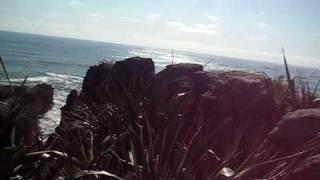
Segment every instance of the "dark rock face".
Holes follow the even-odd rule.
[[[108,102],[113,95],[114,97],[117,92],[119,97],[122,94],[130,93],[136,96],[141,93],[146,93],[147,89],[150,89],[153,76],[155,71],[154,66],[152,59],[135,57],[133,58],[129,58],[123,61],[118,61],[113,65],[107,62],[94,66],[90,67],[84,79],[83,84],[82,90],[80,94],[81,97],[89,99],[93,102],[98,104],[102,104]]]
[[[156,112],[160,112],[170,117],[179,114],[187,121],[191,121],[183,128],[188,129],[187,125],[197,127],[198,125],[193,124],[194,119],[200,118],[202,123],[208,134],[204,134],[202,139],[206,139],[200,146],[206,145],[213,147],[218,155],[224,158],[234,151],[240,151],[242,152],[238,159],[239,163],[259,146],[269,132],[280,118],[273,99],[271,80],[261,75],[237,71],[225,72],[203,72],[201,66],[190,64],[180,64],[170,66],[156,75],[154,92],[152,97]],[[153,122],[155,127],[164,126],[170,120],[159,115]],[[209,134],[213,135],[208,139]]]
[[[72,90],[68,96],[67,97],[65,107],[64,105],[61,109],[62,112],[68,111],[71,111],[76,102],[79,97],[77,90]]]
[[[319,146],[320,135],[319,137],[320,127],[320,109],[300,109],[293,112],[290,112],[283,116],[282,118],[274,127],[265,138],[263,142],[256,150],[248,164],[252,165],[257,163],[271,161],[272,163],[254,171],[250,176],[245,176],[245,179],[251,177],[261,177],[261,174],[267,174],[269,171],[280,176],[277,178],[286,179],[292,179],[296,180],[301,179],[319,179],[319,156],[317,155],[320,151]],[[281,172],[284,172],[285,177],[281,177]],[[286,166],[282,165],[286,164]]]
[[[201,65],[191,64],[183,64],[169,65],[158,74],[154,74],[154,65],[151,59],[135,57],[120,61],[114,64],[102,63],[89,69],[84,80],[83,88],[79,96],[76,91],[72,91],[68,97],[66,105],[62,110],[61,124],[56,130],[58,138],[55,148],[60,149],[84,161],[101,158],[98,154],[111,147],[122,158],[128,160],[128,154],[122,149],[131,148],[132,143],[138,145],[135,150],[137,162],[143,162],[145,153],[150,153],[150,159],[162,154],[161,165],[166,168],[168,177],[177,175],[176,171],[186,152],[188,161],[184,162],[183,168],[192,170],[192,175],[197,179],[208,179],[204,175],[212,172],[212,167],[220,167],[222,162],[227,168],[237,169],[242,179],[276,178],[289,179],[316,179],[319,175],[319,155],[320,109],[302,109],[287,114],[281,119],[273,97],[271,80],[263,75],[249,73],[238,71],[223,72],[219,71],[206,72]],[[100,169],[108,167],[108,171],[117,172],[115,165],[120,160],[109,157],[111,161],[101,165]],[[178,174],[177,179],[192,179],[190,174]],[[246,167],[256,167],[249,172]],[[187,148],[191,142],[192,148]],[[243,168],[245,172],[240,173]]]
[[[14,127],[16,128],[15,141],[16,145],[22,143],[26,145],[31,145],[35,139],[34,137],[39,133],[38,120],[41,116],[49,110],[52,104],[53,98],[53,89],[50,85],[44,84],[39,84],[33,87],[21,87],[16,86],[12,87],[6,86],[0,86],[0,120],[1,138],[2,146],[7,145],[8,141],[7,140],[12,128]],[[15,118],[15,122],[11,121]]]
[[[136,57],[117,62],[113,65],[105,63],[90,67],[84,80],[82,90],[79,97],[73,92],[69,95],[65,109],[62,109],[62,115],[61,124],[56,130],[60,137],[63,137],[63,141],[57,143],[57,149],[61,148],[65,151],[72,154],[80,159],[87,159],[84,155],[90,153],[85,151],[91,142],[85,140],[92,133],[95,138],[94,144],[96,148],[94,151],[99,152],[106,148],[101,142],[109,142],[117,133],[120,137],[127,132],[121,132],[128,124],[133,123],[133,128],[140,129],[138,124],[145,124],[145,117],[148,117],[148,126],[161,137],[171,137],[163,144],[169,148],[174,143],[172,156],[179,157],[179,151],[178,144],[186,144],[193,138],[193,134],[188,132],[194,132],[201,128],[201,132],[195,140],[194,148],[190,153],[189,162],[196,162],[208,148],[213,148],[219,158],[224,159],[236,152],[242,152],[237,156],[237,160],[229,161],[235,166],[240,164],[254,149],[258,147],[268,133],[280,118],[272,96],[271,80],[265,76],[237,71],[227,72],[204,72],[202,65],[190,64],[182,64],[170,65],[158,74],[154,74],[154,64],[151,59]],[[197,179],[203,179],[202,174],[218,161],[208,158],[205,166],[194,169],[199,175]],[[75,150],[74,147],[84,146],[84,150]],[[79,134],[84,140],[83,145],[78,140]],[[155,144],[162,144],[161,139],[155,139]],[[191,167],[194,163],[187,163],[185,167]],[[160,148],[153,151],[160,154]],[[116,115],[118,121],[112,121]],[[139,161],[143,157],[136,157]],[[126,124],[120,127],[120,123]],[[73,119],[72,124],[69,119]]]
[[[307,142],[318,136],[318,134],[320,131],[320,109],[300,109],[289,113],[285,115],[282,119],[270,133],[268,140],[272,144],[282,151],[283,153],[287,153],[296,149],[297,149]]]
[[[140,96],[150,91],[151,86],[155,70],[153,61],[149,58],[145,58],[133,57],[135,58],[130,58],[123,61],[119,61],[114,64],[112,71],[112,84],[114,93],[118,93],[119,95],[129,93],[135,96]]]
[[[241,142],[238,148],[242,151],[245,156],[252,152],[263,140],[266,135],[274,126],[276,122],[280,119],[272,95],[272,88],[271,80],[265,76],[236,71],[217,73],[215,72],[207,74],[213,81],[209,88],[210,90],[205,93],[202,97],[204,100],[203,108],[207,111],[214,110],[210,115],[217,118],[212,124],[212,128],[221,123],[220,121],[229,118],[231,121],[228,126],[229,128],[225,131],[220,143],[224,145],[224,152],[230,152],[232,147],[223,142],[232,142],[232,138],[238,137],[241,138]],[[243,132],[239,132],[239,128],[243,130]]]
[[[320,175],[320,155],[315,155],[308,158],[296,168],[290,178],[292,180],[315,180],[319,179]]]
[[[175,77],[182,76],[191,75],[196,72],[201,71],[203,71],[203,67],[201,65],[195,64],[182,63],[180,64],[176,64],[168,65],[165,67],[167,68],[160,72],[159,71],[159,76],[170,78],[168,77],[172,76],[170,77]]]
[[[102,103],[105,96],[106,95],[102,93],[107,90],[105,90],[103,85],[108,83],[111,79],[112,68],[112,64],[107,63],[103,63],[96,66],[93,66],[89,68],[83,81],[82,89],[81,94],[87,98],[97,103]]]

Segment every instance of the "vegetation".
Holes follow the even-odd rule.
[[[312,89],[307,79],[301,76],[296,78],[296,79],[292,77],[290,73],[289,68],[285,54],[283,49],[283,55],[286,77],[280,76],[276,79],[273,80],[273,86],[274,96],[277,103],[280,111],[283,116],[287,112],[289,112],[298,109],[302,109],[319,107],[319,96],[318,91],[320,80],[315,85],[314,89]]]

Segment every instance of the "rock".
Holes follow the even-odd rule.
[[[114,65],[107,62],[94,66],[90,67],[84,79],[81,93],[80,93],[82,97],[90,98],[91,101],[98,104],[102,104],[108,102],[108,99],[116,94],[130,93],[134,96],[139,96],[140,92],[146,93],[147,89],[151,87],[151,83],[154,75],[154,64],[152,59],[146,58],[135,57],[116,62]]]
[[[202,66],[198,64],[184,63],[179,63],[181,64],[177,64],[167,65],[165,69],[159,72],[159,76],[163,76],[167,77],[174,76],[174,77],[186,75],[191,75],[196,72],[199,71],[203,71],[203,67]]]
[[[103,97],[107,96],[102,92],[106,91],[104,85],[105,84],[109,83],[111,80],[112,64],[110,63],[105,62],[98,65],[92,66],[89,68],[83,81],[82,88],[81,94],[79,95],[84,96],[91,101],[95,102],[96,103],[103,103],[104,101]]]
[[[77,90],[72,90],[67,97],[66,102],[66,103],[61,109],[62,112],[69,111],[71,111],[73,106],[74,106],[79,97]]]
[[[71,152],[80,159],[85,159],[81,150],[72,148],[82,146],[78,136],[88,139],[88,134],[93,133],[95,137],[96,149],[100,148],[104,149],[105,145],[99,145],[107,136],[118,132],[124,128],[118,124],[121,122],[127,123],[139,117],[133,115],[140,105],[147,97],[152,86],[154,75],[154,64],[152,60],[148,58],[133,57],[120,61],[113,64],[105,62],[95,66],[90,67],[85,76],[82,89],[78,97],[74,90],[68,96],[66,105],[62,109],[62,115],[60,124],[55,131],[62,138],[56,143],[55,148],[65,150],[63,151]],[[110,126],[113,116],[119,121]],[[84,146],[86,146],[91,142],[86,142]]]
[[[318,180],[320,176],[320,154],[309,157],[302,162],[299,166],[295,168],[289,178],[292,180]]]
[[[272,94],[272,88],[271,79],[264,76],[255,74],[238,71],[224,72],[218,71],[206,72],[202,71],[202,67],[199,65],[182,64],[174,66],[174,65],[169,66],[161,72],[156,75],[154,92],[152,97],[154,106],[158,107],[154,110],[171,117],[175,114],[180,114],[186,121],[190,121],[187,126],[195,126],[192,122],[199,117],[208,133],[217,131],[217,137],[213,137],[202,143],[211,144],[219,156],[225,157],[236,148],[237,152],[243,152],[238,156],[239,163],[259,146],[269,132],[280,119]],[[157,121],[154,126],[158,127],[165,126],[166,122],[172,120],[159,116]],[[238,137],[238,146],[232,146],[231,144],[236,143]]]
[[[214,117],[214,120],[209,121],[211,125],[209,127],[213,129],[225,121],[229,118],[231,121],[221,134],[222,138],[220,138],[218,146],[223,146],[223,153],[231,152],[234,147],[231,147],[229,143],[225,142],[235,142],[235,139],[240,138],[241,143],[238,146],[238,151],[242,151],[241,156],[245,157],[257,148],[268,133],[280,119],[272,94],[272,88],[271,79],[264,76],[255,74],[238,71],[231,71],[229,72],[211,72],[207,74],[213,81],[209,86],[208,90],[202,95],[204,114],[209,117]]]
[[[320,108],[314,109],[300,109],[289,113],[285,115],[282,119],[270,133],[268,138],[269,142],[275,146],[284,153],[287,153],[298,148],[305,143],[315,137],[320,133]]]
[[[53,89],[50,85],[44,84],[39,84],[33,87],[29,87],[13,86],[12,88],[8,86],[0,86],[0,99],[1,103],[0,110],[0,123],[1,137],[2,146],[8,145],[9,141],[8,140],[12,128],[15,127],[16,129],[15,139],[16,145],[21,143],[25,145],[30,145],[34,142],[35,138],[39,132],[38,119],[47,112],[50,108],[52,104],[53,98]]]
[[[119,61],[114,64],[112,71],[112,87],[113,93],[118,95],[125,94],[130,94],[136,97],[141,97],[145,95],[150,90],[154,76],[155,69],[152,59],[148,58],[132,57],[134,58],[128,58],[123,61]]]
[[[51,85],[45,84],[39,84],[29,89],[27,87],[27,90],[24,95],[23,100],[24,103],[26,104],[30,104],[30,107],[29,105],[28,109],[33,111],[35,114],[39,114],[36,116],[40,116],[47,112],[51,107],[53,100],[54,89],[53,89]]]
[[[168,66],[158,74],[154,74],[154,64],[151,59],[136,57],[117,62],[113,65],[105,63],[90,67],[84,79],[83,87],[79,97],[70,93],[66,106],[71,113],[62,114],[61,123],[55,131],[62,140],[57,142],[55,149],[61,149],[80,159],[87,159],[84,155],[90,153],[85,151],[86,147],[90,145],[89,136],[94,135],[95,152],[103,151],[114,140],[127,133],[128,125],[136,136],[141,131],[140,126],[149,127],[156,135],[154,152],[159,154],[159,144],[164,143],[164,147],[173,147],[169,157],[179,158],[184,152],[187,145],[193,137],[194,133],[201,129],[201,133],[195,138],[188,156],[188,161],[183,165],[187,168],[192,166],[211,147],[216,154],[214,158],[210,152],[204,163],[194,170],[199,174],[196,179],[205,179],[201,176],[212,171],[206,167],[216,167],[221,159],[225,159],[233,153],[240,153],[226,164],[229,168],[238,167],[261,143],[280,118],[272,94],[272,85],[270,79],[262,75],[238,71],[224,72],[218,71],[206,72],[201,65],[184,63]],[[175,172],[172,167],[168,176]],[[83,146],[84,150],[73,148]],[[143,158],[137,155],[137,162]],[[164,142],[161,137],[169,137]],[[139,139],[134,139],[134,143],[139,143]],[[84,143],[78,140],[85,139]],[[146,137],[147,141],[152,137]]]

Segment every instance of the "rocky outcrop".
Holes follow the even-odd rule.
[[[302,179],[309,180],[315,180],[319,179],[320,175],[320,155],[318,154],[319,155],[315,155],[308,158],[298,165],[293,172],[290,177],[290,180],[304,180]]]
[[[103,63],[89,68],[84,81],[79,97],[75,91],[69,95],[66,106],[62,110],[61,124],[56,130],[61,139],[57,141],[56,147],[72,154],[82,160],[88,159],[89,150],[91,146],[88,137],[93,136],[94,152],[103,151],[112,142],[116,141],[119,146],[119,138],[123,139],[130,138],[135,144],[141,144],[141,133],[146,134],[153,132],[149,135],[143,135],[144,143],[153,143],[155,154],[168,153],[161,162],[172,164],[169,174],[173,173],[177,166],[174,162],[179,160],[184,151],[182,147],[192,141],[194,146],[189,152],[188,160],[185,164],[185,168],[192,167],[199,158],[210,149],[215,151],[217,158],[213,160],[209,158],[204,160],[205,167],[199,166],[195,169],[198,179],[203,179],[202,175],[209,172],[211,165],[217,165],[221,159],[230,159],[228,163],[236,167],[261,143],[280,118],[277,111],[272,95],[271,80],[265,76],[237,71],[225,72],[214,71],[210,72],[203,71],[203,66],[195,64],[182,64],[170,65],[157,74],[154,74],[154,64],[151,59],[136,57],[117,62],[113,65],[109,63]],[[143,153],[135,157],[139,163],[144,160]],[[125,159],[130,158],[122,150],[117,152]],[[166,152],[160,152],[163,147],[172,148]],[[135,151],[144,151],[139,145]],[[75,151],[74,147],[84,147]],[[128,131],[134,133],[127,137]],[[196,138],[194,133],[199,131]],[[79,142],[79,133],[82,140]]]
[[[308,179],[313,180],[318,179],[319,175],[318,170],[320,161],[318,155],[320,152],[320,133],[320,109],[300,109],[286,114],[282,118],[274,127],[265,138],[263,142],[254,152],[253,156],[247,161],[247,166],[253,166],[262,162],[271,162],[266,164],[259,169],[255,169],[254,172],[248,173],[248,176],[245,176],[244,179],[251,177],[261,177],[262,174],[275,174],[279,176],[275,179],[297,179]]]
[[[320,109],[300,109],[293,112],[287,113],[282,119],[270,133],[268,140],[272,144],[282,151],[283,153],[287,154],[287,153],[300,147],[309,141],[319,136],[320,130]]]
[[[68,153],[81,161],[85,169],[96,169],[105,170],[123,177],[136,176],[137,172],[131,168],[119,165],[119,161],[123,163],[134,161],[148,179],[165,179],[172,176],[178,179],[227,179],[231,173],[237,179],[314,179],[318,176],[320,147],[319,143],[320,119],[320,109],[303,109],[291,112],[281,118],[273,97],[271,80],[263,75],[237,71],[204,71],[202,65],[192,64],[181,64],[169,65],[157,74],[154,73],[154,65],[151,59],[135,57],[126,59],[113,64],[104,63],[91,67],[86,74],[81,92],[72,91],[68,97],[66,105],[62,109],[61,123],[56,129],[57,136],[53,137],[54,148]],[[124,168],[123,174],[117,174],[119,167]],[[128,152],[134,152],[133,161]],[[221,170],[228,170],[227,174]]]
[[[171,65],[156,75],[155,79],[152,99],[154,110],[159,115],[148,115],[155,117],[152,122],[154,127],[164,127],[172,121],[176,120],[178,116],[188,122],[181,128],[193,132],[201,126],[204,130],[197,146],[200,148],[193,151],[194,156],[192,162],[196,161],[203,152],[202,146],[211,147],[219,158],[224,159],[236,152],[242,152],[233,160],[229,163],[236,167],[263,142],[268,133],[280,119],[272,94],[272,85],[270,79],[262,75],[255,74],[237,71],[225,72],[219,71],[205,72],[200,65],[188,64],[180,64],[176,65]],[[181,139],[192,136],[186,132],[181,134]],[[176,133],[173,129],[171,132]],[[190,127],[194,128],[192,131]],[[175,136],[173,134],[168,136]]]
[[[130,93],[135,96],[140,96],[150,90],[151,85],[155,70],[153,61],[149,58],[142,58],[134,57],[136,58],[131,58],[124,61],[119,61],[114,64],[107,62],[102,63],[98,65],[90,67],[85,76],[83,83],[82,90],[80,94],[81,97],[90,101],[97,104],[102,104],[108,102],[112,98],[126,94]]]
[[[215,120],[211,124],[210,129],[218,126],[228,119],[229,122],[221,133],[221,139],[217,142],[217,146],[223,146],[223,152],[233,152],[237,147],[237,151],[241,151],[244,158],[253,152],[264,139],[268,133],[280,119],[277,109],[274,102],[271,89],[272,85],[270,79],[264,76],[250,73],[235,71],[229,72],[212,72],[207,75],[213,80],[210,86],[209,90],[202,95],[203,102],[202,106],[205,110],[204,114],[209,114],[209,117],[215,117]],[[235,147],[229,146],[227,142],[234,142],[237,137],[240,143]]]
[[[19,86],[0,86],[0,115],[1,143],[1,147],[9,145],[10,141],[11,131],[14,127],[15,131],[15,144],[17,145],[22,144],[27,145],[31,145],[35,140],[36,135],[39,133],[38,120],[41,116],[49,110],[52,104],[53,98],[53,89],[50,85],[44,84],[39,84],[33,87]]]

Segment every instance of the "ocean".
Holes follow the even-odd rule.
[[[134,56],[148,57],[154,60],[156,67],[156,71],[159,71],[169,64],[174,63],[196,63],[204,65],[205,69],[210,70],[240,70],[258,73],[264,73],[273,78],[284,75],[284,67],[280,64],[256,61],[234,58],[211,55],[180,51],[175,50],[173,54],[171,50],[146,47],[142,47],[110,43],[48,36],[0,31],[0,55],[4,61],[10,77],[11,81],[18,83],[23,81],[26,76],[29,76],[27,84],[32,86],[38,83],[46,83],[51,84],[54,88],[54,104],[52,108],[40,121],[41,130],[45,134],[51,133],[59,123],[60,115],[60,109],[64,104],[68,93],[73,89],[80,90],[83,78],[89,66],[96,64],[103,61],[115,61]],[[296,75],[305,76],[311,83],[313,87],[320,78],[320,69],[292,66],[292,72]],[[2,69],[0,70],[0,80],[2,84],[6,83]]]

